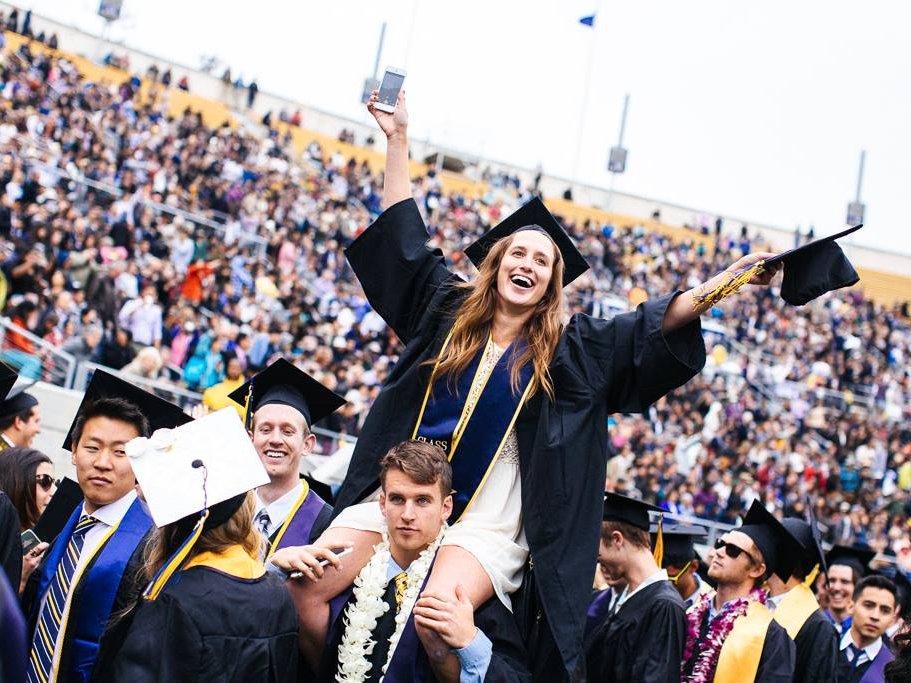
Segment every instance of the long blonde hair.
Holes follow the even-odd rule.
[[[240,545],[252,557],[257,557],[264,543],[264,539],[253,523],[256,507],[256,501],[253,493],[249,491],[240,507],[227,522],[213,529],[204,530],[189,553],[189,558],[203,552],[222,552],[232,545]],[[148,580],[151,580],[186,538],[182,530],[176,522],[155,530],[146,547],[144,564]]]
[[[449,343],[441,355],[429,363],[438,363],[435,376],[454,381],[468,366],[477,354],[488,342],[498,298],[497,277],[502,258],[512,243],[514,235],[497,240],[481,264],[478,277],[472,282],[459,284],[470,292],[459,307]],[[510,378],[513,390],[518,393],[521,367],[530,362],[534,365],[529,396],[543,389],[550,399],[555,398],[548,366],[558,345],[562,327],[563,298],[562,283],[564,266],[561,254],[553,240],[548,236],[555,254],[550,281],[544,294],[526,323],[523,332],[528,345],[522,354],[510,360]]]

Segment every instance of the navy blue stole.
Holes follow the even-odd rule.
[[[309,488],[309,484],[306,480],[302,480],[303,490],[285,521],[280,528],[267,556],[267,560],[276,550],[289,546],[302,546],[310,544],[310,538],[313,526],[318,516],[326,505],[322,498]]]
[[[510,379],[511,359],[520,357],[528,344],[520,337],[502,354],[485,382],[479,398],[471,410],[463,417],[465,405],[487,347],[481,348],[455,383],[447,377],[437,378],[437,366],[434,367],[412,437],[439,446],[446,452],[452,466],[454,487],[452,523],[457,522],[472,503],[488,477],[530,392],[534,364],[526,362],[519,372],[520,379],[518,392],[514,391]],[[451,331],[440,352],[441,357],[451,338]],[[454,434],[460,422],[463,426],[460,433]]]
[[[73,582],[70,591],[82,588],[77,613],[68,613],[60,627],[65,637],[70,640],[71,654],[68,672],[59,672],[60,680],[90,680],[97,657],[101,638],[108,623],[113,606],[126,566],[140,542],[153,524],[138,498],[132,504],[119,524],[111,530],[94,552],[78,580]],[[40,578],[35,609],[39,609],[54,573],[57,569],[82,511],[81,505],[75,509],[50,551]]]

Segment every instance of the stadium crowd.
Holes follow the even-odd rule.
[[[218,408],[241,380],[281,356],[296,358],[301,367],[347,398],[348,404],[323,425],[355,436],[397,355],[397,339],[364,299],[342,252],[378,212],[382,178],[365,164],[325,154],[316,143],[297,155],[288,136],[273,127],[260,137],[242,127],[207,127],[193,111],[167,116],[168,89],[135,77],[116,83],[86,82],[66,59],[33,47],[3,52],[0,70],[4,116],[0,129],[0,236],[9,295],[5,312],[13,322],[83,360],[205,392]],[[781,305],[772,292],[758,290],[717,307],[712,316],[723,330],[708,371],[657,405],[646,418],[620,417],[614,432],[607,486],[639,494],[672,510],[733,523],[757,497],[790,513],[802,508],[805,493],[828,530],[828,541],[909,552],[906,493],[911,489],[911,435],[905,423],[911,391],[907,306],[886,309],[854,290],[835,293],[801,311]],[[566,223],[593,269],[570,292],[571,309],[608,316],[634,299],[696,284],[753,246],[744,234],[718,234],[712,247],[697,237],[677,243],[644,225],[603,225]],[[460,250],[532,193],[519,182],[496,183],[479,199],[445,191],[432,170],[415,183],[415,196],[430,226],[432,243],[442,248],[459,272],[471,271]],[[35,378],[45,372],[29,340],[9,333],[3,356]]]

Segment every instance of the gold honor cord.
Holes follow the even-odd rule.
[[[744,285],[748,284],[753,277],[761,274],[764,270],[765,261],[761,260],[741,271],[729,274],[730,276],[726,281],[707,292],[698,294],[694,297],[693,302],[694,310],[704,306],[711,308],[727,297],[739,291]]]

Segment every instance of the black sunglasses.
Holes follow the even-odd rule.
[[[725,541],[720,538],[715,541],[714,546],[716,550],[724,549],[727,556],[734,560],[742,554],[745,554],[750,560],[754,562],[756,561],[751,554],[742,548],[728,541]]]
[[[36,479],[37,483],[45,492],[50,490],[53,485],[55,481],[52,475],[46,474],[40,474],[36,475]]]

